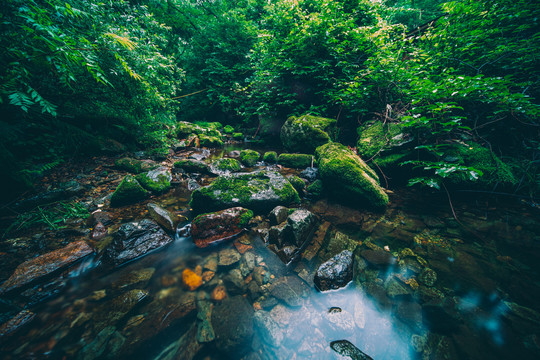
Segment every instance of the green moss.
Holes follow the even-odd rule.
[[[239,132],[236,132],[232,134],[233,139],[235,140],[239,140],[239,141],[244,139],[244,137],[243,133]]]
[[[368,205],[379,208],[385,207],[388,203],[388,196],[380,186],[378,182],[378,178],[375,172],[361,160],[358,156],[345,146],[337,143],[328,143],[316,149],[319,166],[319,172],[324,185],[325,189],[339,198],[351,203],[359,203],[363,200],[368,202]]]
[[[200,134],[199,137],[200,145],[205,147],[209,147],[213,148],[222,147],[224,144],[220,136],[219,136]]]
[[[171,186],[171,184],[168,176],[164,174],[158,174],[152,177],[148,173],[144,173],[136,176],[136,178],[140,184],[143,188],[156,194],[160,194],[165,192],[169,190]]]
[[[248,167],[251,167],[255,165],[259,159],[260,158],[260,154],[256,151],[248,149],[247,149],[240,151],[240,155],[239,157],[242,164]]]
[[[295,189],[298,193],[302,193],[305,187],[305,182],[299,177],[295,175],[292,175],[287,178],[287,179]]]
[[[263,161],[267,163],[275,164],[277,161],[277,153],[274,151],[265,152],[265,153],[263,157]]]
[[[379,157],[374,158],[373,161],[377,166],[383,170],[387,169],[388,168],[393,168],[399,166],[400,163],[406,160],[409,154],[409,153],[405,152],[407,153],[398,153],[386,155]]]
[[[359,155],[365,160],[372,158],[386,148],[390,147],[393,141],[392,139],[399,134],[400,134],[401,130],[400,126],[394,123],[383,124],[382,122],[378,121],[374,123],[361,126],[357,130],[359,137],[357,144],[357,150]]]
[[[134,176],[130,175],[127,175],[118,186],[113,194],[112,194],[110,202],[113,207],[125,205],[135,203],[139,201],[143,200],[148,196],[148,192],[144,189]]]
[[[205,173],[203,174],[210,173],[210,171],[209,166],[205,163],[201,161],[192,159],[185,159],[174,162],[174,166],[176,168],[181,168],[188,172]]]
[[[281,129],[280,137],[283,145],[288,151],[297,152],[306,152],[311,153],[319,146],[337,138],[336,119],[325,118],[306,115],[297,117],[289,117]]]
[[[131,158],[122,158],[115,161],[115,166],[120,169],[127,171],[134,174],[138,174],[142,172],[147,171],[154,169],[158,167],[158,165],[154,163]]]
[[[235,129],[230,125],[226,125],[223,129],[223,132],[226,134],[231,134],[233,133]]]
[[[238,160],[230,158],[222,158],[215,161],[214,161],[212,165],[217,169],[223,171],[232,171],[230,172],[240,171],[242,168],[241,164]]]
[[[242,213],[239,220],[239,225],[243,227],[247,226],[249,222],[253,217],[254,215],[253,211],[249,210],[250,209],[245,209]]]
[[[223,125],[219,122],[211,122],[199,121],[195,121],[194,124],[202,128],[219,130],[223,128]]]
[[[300,200],[298,194],[292,185],[278,173],[274,172],[260,171],[262,172],[250,173],[232,174],[229,176],[222,176],[217,179],[208,186],[196,190],[192,193],[190,205],[196,212],[218,210],[236,206],[240,206],[256,210],[267,210],[279,205],[286,205]]]
[[[476,181],[480,186],[487,186],[497,184],[504,186],[517,185],[517,180],[513,174],[509,166],[507,165],[488,149],[476,143],[470,143],[468,146],[464,145],[454,145],[447,153],[447,158],[456,158],[456,164],[474,168],[483,172],[482,176]],[[468,174],[459,173],[455,173],[448,178],[454,183],[463,183],[470,182]]]
[[[307,187],[307,192],[316,197],[321,197],[323,193],[323,182],[319,179],[317,179],[311,184]]]
[[[315,158],[313,155],[305,154],[294,154],[284,153],[279,155],[277,161],[280,165],[291,168],[296,168],[301,169],[311,167],[312,163],[315,163]]]
[[[200,139],[202,137],[216,138],[222,141],[222,136],[218,129],[217,130],[217,125],[209,125],[212,124],[222,124],[216,123],[204,123],[200,122],[199,124],[207,124],[204,126],[200,126],[194,123],[184,122],[178,122],[176,126],[176,134],[178,138],[183,139],[187,137],[192,134],[198,134]]]

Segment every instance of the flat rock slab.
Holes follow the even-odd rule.
[[[14,333],[30,322],[34,319],[35,315],[34,313],[27,310],[23,310],[17,314],[12,318],[5,323],[0,326],[0,338],[3,338]]]
[[[92,253],[93,250],[85,241],[82,240],[72,243],[63,248],[47,253],[25,262],[18,266],[9,279],[4,282],[0,288],[0,294],[16,289],[20,288],[28,284],[69,266]]]

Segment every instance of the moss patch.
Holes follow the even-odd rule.
[[[252,167],[253,166],[257,163],[260,158],[260,154],[256,151],[248,149],[247,149],[240,151],[240,155],[239,157],[242,164],[248,167]]]
[[[115,161],[115,166],[119,169],[127,171],[133,174],[137,174],[157,168],[158,166],[157,164],[151,161],[145,160],[141,160],[125,157],[127,158],[122,158]]]
[[[175,168],[181,168],[188,172],[204,173],[205,174],[210,173],[209,165],[201,161],[192,159],[184,159],[175,162],[174,165]]]
[[[263,156],[263,161],[270,164],[275,164],[277,161],[277,153],[274,151],[268,151],[270,152],[265,152],[265,154]]]
[[[359,155],[364,159],[370,159],[382,150],[391,147],[395,141],[392,139],[401,133],[401,128],[398,124],[392,123],[383,124],[382,122],[378,121],[372,124],[367,124],[360,127],[357,130],[359,137],[357,144],[357,150]]]
[[[307,189],[308,193],[317,198],[322,196],[323,192],[323,183],[321,180],[317,179],[311,184],[307,187]]]
[[[294,154],[284,153],[279,155],[277,161],[280,165],[291,168],[296,168],[301,169],[311,167],[312,161],[315,165],[315,158],[313,155],[305,154]]]
[[[244,137],[243,133],[239,132],[236,132],[232,134],[233,139],[236,140],[240,141],[244,139]]]
[[[115,191],[112,195],[110,200],[111,206],[115,207],[135,203],[145,199],[148,195],[148,193],[141,185],[133,175],[127,175],[118,186]]]
[[[223,141],[220,136],[210,135],[200,134],[199,136],[200,146],[214,148],[222,147],[224,145]]]
[[[302,193],[305,187],[305,182],[299,177],[295,175],[292,175],[287,178],[287,179],[295,189],[298,193]]]
[[[226,134],[231,134],[233,133],[235,129],[230,125],[226,125],[223,129],[223,132]]]
[[[238,160],[230,158],[222,158],[213,162],[212,165],[215,169],[222,171],[228,171],[233,172],[240,171],[242,168],[241,164]]]
[[[375,172],[361,160],[358,156],[345,146],[338,143],[329,143],[317,148],[316,153],[318,159],[320,175],[326,189],[338,198],[354,204],[363,202],[367,205],[379,208],[385,207],[388,203],[388,196],[380,186]]]
[[[136,179],[138,180],[142,187],[151,192],[157,194],[161,194],[169,190],[171,186],[171,176],[168,170],[163,170],[157,169],[141,174],[137,175]]]
[[[307,115],[296,117],[289,117],[281,129],[280,136],[283,145],[288,151],[295,152],[306,152],[311,153],[319,146],[336,139],[337,136],[336,119],[324,118]]]

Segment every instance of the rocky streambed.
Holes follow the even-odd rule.
[[[219,151],[182,147],[160,162],[148,160],[143,155],[120,159],[96,158],[81,166],[74,183],[42,193],[45,198],[61,193],[85,203],[93,214],[85,221],[73,220],[63,230],[37,230],[1,240],[2,280],[0,287],[0,350],[4,359],[48,358],[85,359],[341,359],[534,359],[540,357],[540,292],[539,273],[540,227],[538,209],[519,202],[506,203],[491,199],[454,199],[457,222],[444,196],[403,189],[382,193],[379,189],[368,195],[348,192],[354,203],[370,197],[389,206],[370,207],[343,205],[327,194],[347,195],[347,184],[331,183],[338,175],[326,168],[327,178],[334,188],[324,193],[317,184],[321,176],[308,158],[298,164],[277,165],[277,154],[264,155],[229,147]],[[374,182],[369,173],[363,179]],[[345,147],[337,149],[349,156]]]

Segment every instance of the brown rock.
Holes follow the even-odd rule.
[[[16,315],[5,323],[0,326],[0,338],[10,335],[14,333],[33,320],[35,316],[35,314],[27,310],[23,310]]]
[[[215,301],[220,301],[224,300],[227,296],[226,288],[223,285],[219,285],[215,287],[211,294],[211,299]]]
[[[361,252],[361,256],[365,259],[370,263],[376,265],[383,266],[387,266],[395,263],[395,259],[392,254],[383,250],[365,250]]]
[[[42,255],[27,261],[18,266],[16,270],[6,282],[4,282],[0,288],[0,294],[16,289],[20,288],[34,281],[42,278],[68,266],[85,257],[94,251],[85,241],[81,240],[76,242],[71,243],[65,247]]]
[[[185,287],[191,291],[193,291],[200,287],[203,283],[201,275],[199,275],[195,272],[190,269],[185,269],[182,273],[182,282]]]
[[[92,231],[91,236],[92,240],[98,241],[104,238],[107,234],[107,228],[100,222],[98,222]]]
[[[193,220],[191,228],[191,234],[196,246],[201,248],[206,247],[212,243],[222,240],[226,240],[238,235],[243,232],[245,226],[247,225],[253,214],[250,210],[239,207],[232,208],[208,214],[203,214],[198,216]]]

